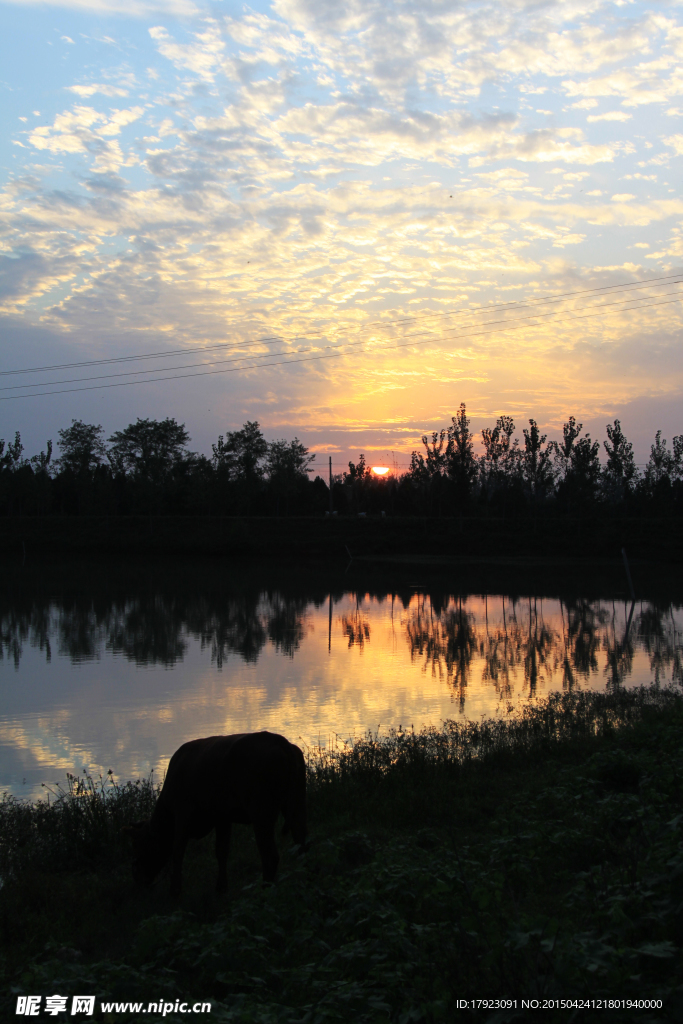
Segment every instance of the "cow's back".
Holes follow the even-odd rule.
[[[281,809],[289,819],[288,806],[305,802],[305,765],[301,751],[282,736],[265,732],[208,737],[183,744],[171,758],[159,802],[177,815],[194,817],[201,832],[212,827],[217,818],[226,816],[235,821],[252,822],[261,815],[276,816]]]

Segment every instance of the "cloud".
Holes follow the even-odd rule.
[[[101,94],[110,97],[124,97],[129,94],[129,90],[116,86],[101,84],[77,85],[67,86],[66,89],[76,94],[82,98],[88,98],[97,94]]]
[[[676,155],[683,155],[683,134],[676,134],[663,139],[664,144],[674,149]]]
[[[610,111],[597,115],[590,115],[586,118],[588,123],[592,123],[604,121],[609,121],[624,122],[632,118],[632,114],[624,111]]]
[[[367,326],[370,354],[282,369],[254,371],[221,389],[256,419],[267,381],[277,406],[311,423],[357,422],[364,401],[377,420],[401,422],[408,403],[425,403],[424,380],[445,409],[466,388],[497,388],[501,403],[511,387],[536,389],[546,403],[578,394],[604,346],[616,345],[625,330],[680,330],[674,311],[570,324],[551,330],[466,339],[437,321],[422,327],[424,346],[382,354],[381,345],[400,332],[389,320],[613,283],[642,274],[649,254],[673,261],[683,254],[674,226],[683,221],[683,203],[636,169],[644,146],[661,148],[650,103],[670,105],[678,81],[669,24],[634,9],[621,21],[601,2],[484,4],[426,0],[424,4],[352,0],[347,4],[283,0],[266,13],[248,10],[174,23],[155,7],[145,51],[129,56],[135,71],[92,74],[78,45],[69,58],[82,60],[65,106],[45,124],[16,126],[18,173],[7,178],[0,199],[3,308],[98,345],[108,330],[140,348],[170,335],[182,347],[226,338],[270,352],[260,339],[277,334],[316,353]],[[641,370],[618,387],[629,393],[645,379]],[[683,153],[682,137],[669,135],[666,153]],[[28,170],[38,152],[46,171]],[[545,114],[528,98],[542,93]]]
[[[188,17],[198,14],[199,8],[190,0],[5,0],[6,3],[12,3],[24,6],[51,6],[99,15],[141,18],[147,17],[151,14],[162,12],[167,16]]]
[[[176,68],[190,71],[207,81],[213,81],[215,71],[223,52],[225,43],[217,24],[208,19],[205,31],[193,34],[195,42],[187,44],[180,44],[174,41],[163,26],[149,28],[149,34],[155,42],[160,53],[174,64]]]

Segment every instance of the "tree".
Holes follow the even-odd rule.
[[[102,436],[105,431],[101,425],[86,424],[81,420],[73,419],[71,427],[58,430],[58,443],[61,453],[58,463],[60,469],[69,470],[76,474],[83,475],[89,475],[100,465],[105,461],[107,453]]]
[[[667,442],[661,438],[662,430],[656,432],[655,442],[651,447],[651,452],[649,461],[645,471],[646,483],[651,489],[665,481],[671,481],[675,468],[675,459],[667,446]]]
[[[24,447],[21,442],[20,434],[17,430],[15,434],[15,439],[13,443],[8,443],[5,451],[5,443],[4,439],[0,439],[0,469],[16,470],[21,464],[21,457]]]
[[[555,448],[552,443],[544,447],[548,435],[541,435],[536,420],[529,419],[530,428],[523,430],[525,447],[521,454],[522,474],[530,490],[534,504],[543,496],[553,482],[552,456]]]
[[[673,473],[676,479],[680,479],[683,478],[683,435],[678,435],[673,437],[673,460],[674,462]]]
[[[458,413],[452,419],[452,424],[448,429],[448,443],[446,455],[449,475],[455,484],[458,499],[463,503],[467,501],[477,474],[477,464],[473,448],[473,436],[470,430],[470,421],[466,414],[466,404],[461,403]]]
[[[487,477],[495,480],[501,472],[507,473],[509,465],[517,452],[517,440],[512,441],[512,435],[515,429],[513,418],[509,416],[498,417],[494,428],[483,428],[482,433],[482,441],[485,451],[482,461],[482,468]]]
[[[359,462],[356,464],[349,460],[349,471],[344,473],[344,483],[356,484],[362,482],[370,472],[366,464],[365,457],[362,452],[359,457]]]
[[[247,421],[240,430],[219,436],[217,444],[212,445],[214,467],[228,473],[229,478],[251,484],[258,482],[263,478],[264,464],[268,451],[268,444],[261,431],[258,421]]]
[[[184,450],[190,439],[183,423],[179,425],[174,418],[167,418],[162,421],[138,418],[135,424],[131,424],[122,431],[116,432],[108,439],[112,446],[107,454],[113,467],[118,471],[157,481],[188,456]]]
[[[443,429],[431,433],[431,443],[427,435],[422,436],[422,443],[425,449],[426,457],[416,451],[412,452],[410,468],[408,474],[409,481],[417,490],[420,495],[420,500],[426,512],[433,513],[435,500],[437,504],[439,514],[441,514],[442,482],[447,470],[447,431]]]
[[[46,444],[46,451],[42,451],[37,455],[31,457],[30,462],[36,474],[41,474],[48,475],[50,471],[50,466],[53,447],[52,440],[48,440]]]
[[[315,454],[310,454],[308,449],[295,437],[293,441],[289,442],[283,439],[271,442],[268,446],[266,461],[266,468],[269,479],[278,496],[278,512],[280,495],[284,498],[288,510],[289,499],[303,481],[308,481],[308,473],[315,458]]]
[[[595,498],[601,471],[599,456],[600,445],[598,441],[592,442],[588,434],[573,443],[570,456],[569,467],[565,476],[565,481],[569,493],[577,502],[580,508],[591,502]]]
[[[437,431],[432,432],[431,447],[426,434],[421,439],[426,451],[426,457],[425,468],[430,479],[436,476],[440,476],[446,471],[447,465],[447,431],[444,429]]]
[[[583,426],[581,422],[577,424],[574,416],[570,416],[568,422],[563,425],[563,442],[554,442],[555,457],[559,473],[563,479],[566,476],[570,466],[574,445],[581,432]]]
[[[607,461],[603,471],[603,482],[605,490],[611,498],[620,501],[629,493],[636,478],[637,472],[633,452],[633,445],[628,442],[622,431],[619,419],[615,419],[614,424],[606,427],[608,438],[603,444],[607,454]]]

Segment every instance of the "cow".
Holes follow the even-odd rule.
[[[302,750],[280,735],[264,731],[196,739],[182,745],[172,756],[160,794],[150,819],[123,828],[131,836],[133,847],[133,876],[136,882],[150,885],[170,858],[172,865],[170,890],[172,895],[180,895],[182,880],[182,865],[188,839],[205,837],[215,827],[218,868],[217,891],[224,892],[227,887],[227,860],[232,822],[252,824],[261,859],[264,882],[272,883],[275,879],[279,856],[275,840],[275,825],[280,812],[284,814],[285,829],[301,847],[305,846],[307,826],[306,805],[306,768]]]

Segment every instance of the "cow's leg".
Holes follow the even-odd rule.
[[[275,840],[275,816],[265,816],[257,818],[254,822],[254,829],[257,846],[262,860],[263,880],[269,883],[274,882],[279,860],[279,855]]]
[[[228,820],[218,820],[216,824],[216,854],[218,865],[217,892],[221,893],[227,891],[227,862],[231,832],[231,822]]]
[[[182,865],[188,840],[187,831],[176,823],[175,831],[172,850],[172,867],[170,889],[171,895],[176,897],[180,895],[182,886]]]

